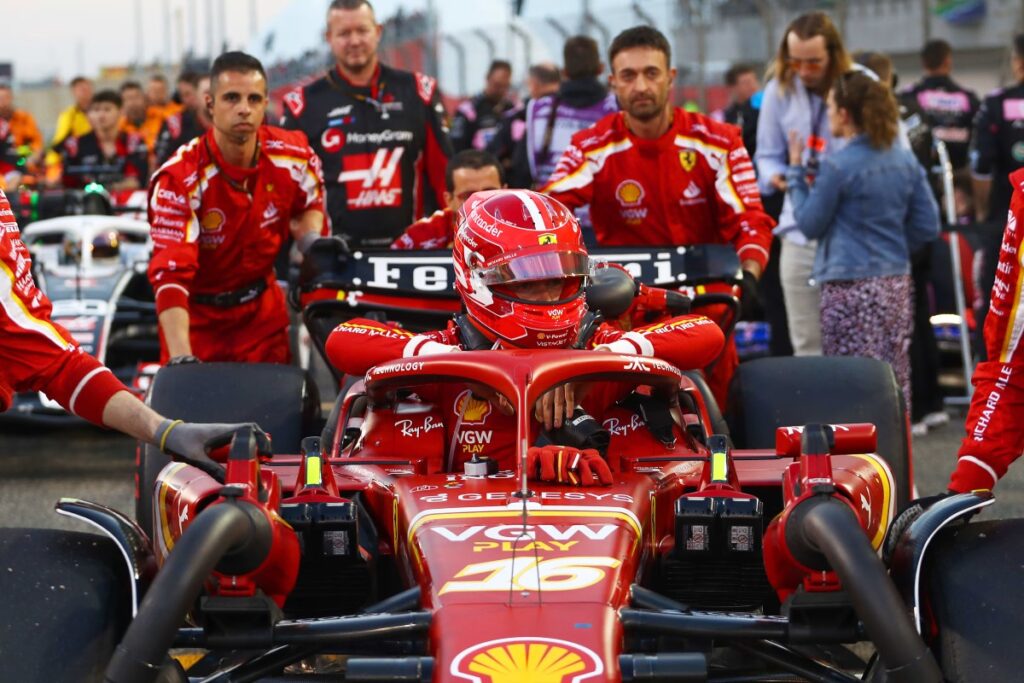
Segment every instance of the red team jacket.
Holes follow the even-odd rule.
[[[0,413],[10,407],[13,393],[23,391],[42,391],[70,412],[97,424],[102,424],[102,412],[113,394],[128,389],[95,359],[81,350],[67,330],[50,321],[52,304],[34,283],[29,252],[20,237],[20,232],[6,196],[0,189]]]
[[[148,212],[154,249],[148,273],[154,289],[158,313],[173,307],[185,307],[195,317],[197,307],[209,319],[231,319],[231,309],[189,305],[190,294],[213,294],[236,291],[261,280],[268,282],[268,291],[277,290],[273,265],[280,249],[290,234],[290,218],[307,210],[325,211],[320,164],[301,133],[263,125],[259,130],[259,158],[256,168],[246,169],[229,166],[217,148],[212,130],[181,147],[154,175],[150,183]],[[251,322],[259,326],[286,327],[287,315],[283,302],[271,319]],[[329,222],[325,219],[324,235],[329,234]],[[268,330],[253,330],[257,335]]]
[[[489,402],[475,398],[469,388],[461,384],[439,384],[416,391],[418,395],[440,407],[449,467],[460,465],[475,454],[487,456],[498,461],[500,468],[513,468],[514,450],[515,418],[502,413]],[[344,373],[361,376],[372,366],[391,360],[444,353],[459,348],[458,330],[452,322],[445,330],[419,334],[365,319],[354,319],[338,326],[330,335],[326,349],[331,363]],[[613,352],[660,358],[680,368],[697,368],[706,365],[719,354],[724,342],[723,334],[716,324],[703,316],[681,316],[665,322],[624,332],[604,323],[592,337],[589,347],[608,345]],[[590,414],[602,422],[604,412],[634,387],[605,382],[596,384],[581,402]]]
[[[671,128],[658,140],[646,140],[635,137],[627,129],[623,113],[609,114],[592,127],[575,134],[544,191],[573,209],[588,204],[598,243],[602,246],[733,244],[741,260],[752,259],[764,266],[768,259],[773,222],[763,209],[757,188],[754,168],[737,128],[677,107]]]
[[[450,248],[454,239],[456,223],[456,212],[446,208],[435,212],[431,216],[420,219],[411,225],[389,247],[396,250],[425,250]]]
[[[1024,236],[1024,168],[1009,175],[1013,192],[991,299],[990,310],[983,326],[988,360],[978,364],[973,375],[974,392],[966,422],[966,435],[958,454],[958,462],[949,484],[951,490],[962,492],[978,489],[991,489],[1024,450],[1024,343],[1024,281],[1021,270],[1021,249]]]

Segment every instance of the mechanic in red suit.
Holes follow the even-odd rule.
[[[588,204],[597,242],[601,246],[682,245],[725,243],[734,245],[743,267],[743,301],[751,306],[758,297],[757,283],[768,259],[773,222],[763,209],[752,164],[738,128],[670,105],[670,93],[677,71],[671,67],[671,49],[665,36],[650,26],[637,26],[618,34],[610,46],[611,81],[622,110],[575,134],[543,191],[574,209]],[[732,342],[707,380],[720,404],[724,406],[727,387],[739,360]]]
[[[211,92],[206,103],[212,112],[212,128],[177,151],[154,175],[149,186],[149,219],[154,246],[148,274],[154,290],[160,326],[163,360],[187,360],[289,363],[288,317],[283,296],[275,281],[274,262],[282,245],[291,235],[300,254],[317,238],[330,232],[325,218],[323,184],[319,161],[306,142],[305,134],[262,125],[267,105],[267,80],[261,63],[241,52],[227,52],[216,59],[211,70]]]
[[[445,208],[417,221],[408,227],[391,245],[390,249],[403,250],[422,250],[451,248],[455,232],[457,215],[464,202],[476,192],[506,188],[503,168],[497,158],[489,152],[473,149],[468,149],[455,154],[448,163],[445,176],[446,188],[444,194]]]
[[[454,352],[465,349],[536,348],[568,348],[577,343],[586,309],[583,293],[591,269],[577,220],[566,207],[546,196],[525,189],[476,193],[461,208],[453,251],[456,286],[466,308],[466,316],[459,316],[444,330],[416,335],[395,327],[359,318],[337,326],[327,341],[327,353],[334,366],[347,374],[362,375],[372,366],[395,359]],[[451,472],[475,453],[489,457],[508,469],[514,461],[515,419],[503,398],[490,401],[464,385],[439,385],[430,399],[443,411],[448,447],[446,463]],[[682,368],[702,368],[721,351],[724,341],[720,328],[705,316],[689,315],[625,332],[602,323],[585,343],[585,348],[660,358]],[[530,448],[528,465],[544,480],[576,484],[611,483],[610,472],[596,450],[581,451],[556,445]],[[536,403],[535,418],[548,429],[561,427],[566,416],[572,416],[578,402],[600,422],[603,413],[633,388],[616,383],[596,383],[585,396],[570,384],[550,391]]]
[[[957,466],[952,474],[948,487],[951,491],[964,492],[976,489],[991,489],[1024,450],[1024,308],[1024,275],[1021,270],[1021,251],[1024,234],[1024,170],[1018,170],[1008,176],[1013,192],[990,301],[990,309],[984,323],[984,336],[988,360],[978,363],[973,376],[974,391],[966,423],[966,435],[959,450]]]
[[[14,392],[41,391],[71,413],[98,425],[112,428],[153,444],[191,464],[212,464],[205,452],[206,442],[233,431],[240,425],[210,424],[191,424],[165,418],[152,410],[128,390],[105,366],[81,349],[67,330],[51,321],[52,302],[37,288],[33,279],[30,252],[22,241],[15,218],[5,194],[0,189],[0,413],[10,408]]]

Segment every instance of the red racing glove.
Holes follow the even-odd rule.
[[[576,486],[591,486],[595,485],[608,486],[614,482],[608,463],[603,459],[597,450],[591,449],[581,450],[564,446],[549,445],[529,448],[527,454],[527,468],[528,476],[536,476],[540,481],[564,483]]]

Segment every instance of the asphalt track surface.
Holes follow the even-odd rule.
[[[29,428],[0,424],[0,527],[50,527],[86,531],[83,524],[58,516],[52,509],[60,497],[75,497],[109,505],[132,516],[134,510],[133,489],[135,442],[126,437],[87,426]],[[944,489],[963,431],[963,410],[954,410],[949,424],[914,440],[914,463],[916,483],[921,494],[930,494]],[[997,503],[984,513],[987,518],[1002,518],[1024,516],[1024,462],[1019,462],[996,488]]]

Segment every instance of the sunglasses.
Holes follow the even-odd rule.
[[[802,68],[808,72],[813,73],[821,72],[825,67],[826,60],[823,58],[798,58],[790,57],[786,59],[786,65],[793,70],[799,70]]]

